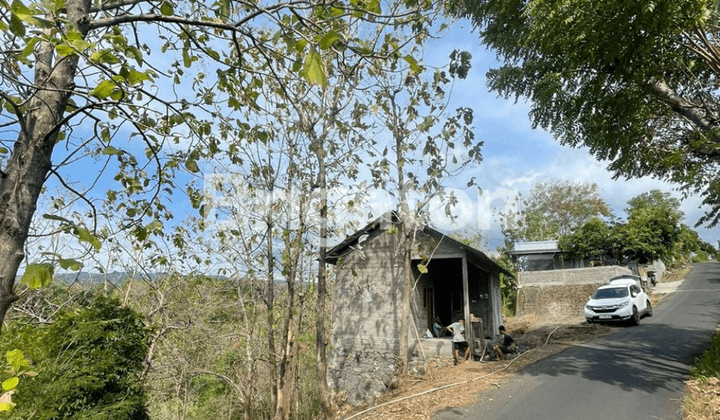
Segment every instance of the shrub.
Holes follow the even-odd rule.
[[[690,376],[693,378],[703,380],[712,377],[720,378],[720,332],[716,332],[712,338],[710,346],[703,355],[690,370]]]
[[[87,419],[140,420],[148,419],[145,391],[139,379],[148,347],[149,332],[144,325],[143,317],[130,309],[123,307],[118,300],[100,296],[91,301],[88,306],[73,306],[60,313],[52,323],[43,325],[23,325],[19,323],[10,324],[0,338],[0,351],[4,352],[19,347],[33,362],[33,369],[38,375],[21,382],[12,400],[18,405],[12,414],[13,418],[31,418],[41,420],[77,418]]]

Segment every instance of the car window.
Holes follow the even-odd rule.
[[[610,288],[598,289],[593,296],[594,299],[606,299],[626,297],[628,296],[628,289],[625,287],[619,287],[615,288]]]
[[[631,285],[631,292],[633,292],[637,294],[640,293],[641,290],[640,289],[637,285]]]

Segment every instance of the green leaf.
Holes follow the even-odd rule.
[[[418,270],[421,274],[425,274],[428,273],[428,268],[423,264],[418,264],[417,266]]]
[[[13,407],[14,409],[15,404],[10,402],[0,402],[0,412],[8,411],[12,411]]]
[[[323,86],[327,86],[328,82],[320,55],[317,51],[313,50],[312,49],[306,58],[303,67],[303,75],[310,84]]]
[[[12,377],[2,382],[2,389],[5,391],[9,391],[16,388],[19,382],[19,378],[17,377]]]
[[[23,22],[19,19],[17,15],[11,14],[9,30],[15,35],[21,38],[25,36],[25,26]]]
[[[143,59],[142,58],[142,53],[140,49],[136,47],[132,46],[129,46],[125,52],[126,56],[128,56],[135,59],[139,66],[142,66]]]
[[[165,1],[161,4],[160,8],[161,14],[164,16],[171,16],[174,14],[174,10],[172,4],[169,3],[171,2]]]
[[[108,80],[104,80],[95,87],[91,93],[91,95],[99,99],[104,99],[111,95],[113,91],[117,86],[115,82]]]
[[[414,57],[410,55],[407,55],[402,58],[410,65],[410,68],[413,73],[420,73],[422,70],[422,68],[418,63]]]
[[[27,59],[34,51],[35,47],[39,41],[39,38],[30,38],[32,39],[28,40],[26,45],[22,52],[18,58],[21,62],[27,63]]]
[[[140,72],[134,69],[130,69],[126,78],[129,84],[134,85],[138,84],[149,79],[148,75],[144,72]]]
[[[61,56],[65,57],[70,56],[76,54],[76,50],[69,45],[67,44],[60,44],[55,47],[56,52]]]
[[[20,372],[24,368],[29,366],[29,362],[24,356],[21,350],[17,349],[13,349],[13,350],[6,352],[6,358],[7,362],[10,366],[15,372]]]
[[[52,283],[53,275],[53,268],[52,264],[46,263],[30,263],[26,268],[25,272],[21,278],[20,282],[26,284],[31,288],[36,289],[47,286]]]
[[[331,30],[324,34],[324,35],[320,41],[319,45],[322,50],[326,50],[333,46],[334,41],[339,41],[343,40],[343,36],[339,33]]]
[[[78,238],[80,242],[85,242],[91,245],[96,251],[100,250],[102,245],[99,239],[86,228],[80,227],[77,228],[75,233]]]
[[[194,159],[189,159],[185,162],[185,166],[190,172],[195,173],[199,172],[199,167],[196,160]]]
[[[7,148],[1,147],[0,148],[0,154],[6,154],[10,151]]]
[[[60,267],[64,269],[69,269],[73,271],[78,271],[85,266],[84,265],[84,264],[74,259],[69,259],[59,258],[58,262],[59,262]]]
[[[62,222],[68,224],[73,224],[71,221],[63,217],[55,215],[47,214],[43,214],[42,218],[49,220],[53,220]]]
[[[31,16],[32,14],[32,10],[26,6],[22,2],[18,0],[14,0],[12,3],[10,8],[13,14]]]
[[[123,153],[123,151],[111,146],[108,146],[104,148],[101,153],[105,155],[119,155]]]
[[[98,50],[93,52],[90,56],[90,61],[97,63],[117,64],[120,60],[108,49]]]

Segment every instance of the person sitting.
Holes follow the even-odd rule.
[[[445,329],[442,325],[440,317],[436,317],[432,326],[434,335],[436,337],[442,337],[445,331]]]
[[[506,331],[505,327],[501,325],[499,328],[499,332],[501,336],[500,340],[491,348],[499,360],[506,360],[506,354],[515,353],[517,348],[516,343],[513,337]]]

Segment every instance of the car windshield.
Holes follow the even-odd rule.
[[[627,287],[619,287],[615,288],[605,288],[596,290],[596,291],[593,297],[595,299],[606,299],[628,297],[628,292]]]

